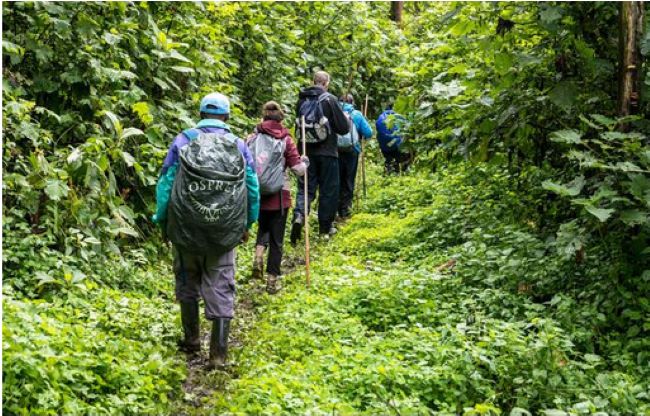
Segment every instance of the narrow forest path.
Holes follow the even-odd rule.
[[[254,331],[263,310],[263,306],[283,298],[287,291],[292,292],[306,290],[300,287],[305,284],[305,248],[303,239],[294,247],[289,244],[290,221],[288,222],[284,256],[282,266],[285,277],[283,284],[290,285],[274,297],[265,293],[265,281],[251,279],[252,254],[254,250],[254,238],[247,244],[240,247],[237,254],[237,283],[236,316],[233,321],[230,339],[230,353],[231,365],[225,370],[206,371],[207,355],[210,339],[210,324],[203,318],[201,322],[202,353],[197,355],[187,355],[185,360],[187,367],[187,376],[182,386],[183,391],[178,400],[172,407],[175,415],[200,415],[215,414],[215,399],[229,391],[229,384],[239,379],[239,356],[247,347],[247,342],[254,337]],[[326,250],[336,245],[336,241],[321,240],[315,232],[315,216],[311,221],[311,244],[312,256],[321,257],[321,246]],[[344,229],[346,222],[337,222],[336,226],[340,230]],[[359,205],[358,199],[355,203],[358,211]]]
[[[202,318],[201,325],[201,333],[202,353],[197,355],[186,355],[187,376],[182,386],[183,391],[179,401],[174,406],[173,415],[189,415],[212,414],[214,410],[211,397],[224,393],[229,382],[238,377],[237,356],[239,350],[246,348],[246,337],[253,329],[257,320],[257,307],[264,302],[265,297],[269,296],[265,291],[265,282],[261,280],[255,280],[250,277],[251,273],[253,243],[249,243],[238,250],[236,316],[232,324],[229,344],[231,365],[223,370],[206,371],[210,337],[211,324]],[[289,248],[283,260],[283,267],[286,274],[298,273],[297,266],[304,266],[304,257],[299,257],[295,250]]]

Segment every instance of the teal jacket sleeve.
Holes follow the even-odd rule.
[[[246,166],[246,178],[248,210],[248,214],[247,227],[250,229],[254,223],[258,220],[260,205],[260,196],[258,179],[255,170],[250,166]]]
[[[156,212],[152,219],[154,223],[161,224],[167,219],[167,209],[171,194],[172,188],[176,174],[178,164],[176,163],[163,172],[159,178],[156,189]]]
[[[370,125],[361,112],[357,110],[354,110],[351,115],[352,120],[354,123],[357,130],[364,138],[368,139],[372,137],[373,133],[372,129]]]

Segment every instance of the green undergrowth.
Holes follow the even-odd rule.
[[[96,265],[96,271],[86,274],[78,270],[68,270],[68,264],[50,271],[51,278],[43,280],[31,291],[17,291],[8,283],[3,287],[3,383],[3,410],[8,414],[25,415],[96,414],[160,414],[167,411],[170,401],[179,394],[179,386],[185,375],[184,362],[174,349],[180,326],[173,299],[173,279],[170,275],[168,255],[161,255],[161,260],[147,261],[140,257],[128,258],[110,264]],[[9,283],[15,282],[11,277],[5,276]]]
[[[520,195],[504,170],[486,166],[469,168],[459,164],[453,171],[429,175],[423,173],[382,179],[375,174],[362,212],[355,215],[331,242],[320,241],[312,257],[313,289],[305,290],[302,269],[287,276],[288,289],[277,297],[259,296],[258,320],[245,336],[243,348],[236,350],[237,374],[222,392],[215,393],[210,401],[215,413],[252,414],[532,414],[648,414],[650,410],[647,329],[647,301],[641,299],[607,304],[607,289],[628,294],[622,281],[609,288],[602,279],[616,266],[604,248],[594,244],[582,265],[563,255],[563,242],[551,232],[542,232],[538,220],[536,191]],[[529,190],[543,173],[530,171],[519,176]],[[558,284],[571,289],[558,291]]]

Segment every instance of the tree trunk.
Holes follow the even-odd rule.
[[[391,10],[390,19],[394,21],[398,24],[401,24],[402,18],[402,14],[404,3],[403,1],[391,1]]]
[[[625,1],[621,3],[620,16],[621,29],[619,38],[620,46],[618,110],[619,116],[624,116],[635,114],[639,109],[640,79],[642,61],[640,51],[640,43],[643,33],[644,6],[642,1]]]

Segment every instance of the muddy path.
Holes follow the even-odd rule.
[[[172,414],[181,416],[206,415],[213,413],[210,403],[213,396],[225,390],[231,380],[238,378],[238,368],[234,352],[245,347],[246,336],[254,327],[257,320],[258,307],[264,302],[263,298],[267,295],[265,289],[265,281],[251,278],[251,263],[250,254],[254,248],[246,246],[240,250],[238,259],[237,282],[236,315],[232,322],[229,340],[229,364],[226,369],[207,371],[206,367],[208,360],[211,327],[210,322],[201,316],[201,352],[197,354],[185,354],[178,352],[185,360],[187,367],[187,377],[181,386],[183,391],[178,401],[174,404]],[[285,253],[282,264],[283,275],[288,275],[305,266],[304,249],[287,247]]]

